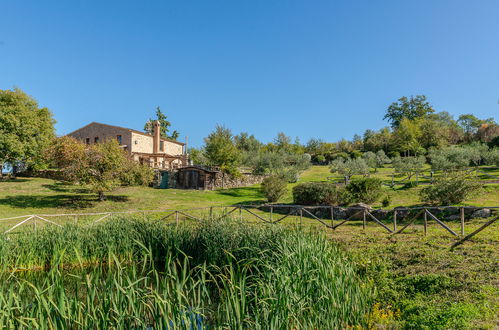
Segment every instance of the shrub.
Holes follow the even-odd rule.
[[[153,182],[154,178],[154,170],[147,165],[138,163],[132,159],[129,159],[124,166],[124,171],[122,175],[122,184],[126,186],[148,186]]]
[[[475,195],[481,188],[481,184],[468,175],[460,172],[455,172],[446,175],[435,180],[435,183],[422,189],[420,193],[420,200],[431,204],[446,205],[458,204],[466,200]]]
[[[292,190],[294,203],[300,205],[333,205],[339,202],[339,192],[335,184],[326,182],[308,182],[297,185]]]
[[[382,206],[384,207],[388,207],[391,203],[391,197],[390,195],[386,195],[383,199],[382,202]]]
[[[361,202],[365,203],[370,204],[374,202],[380,198],[382,191],[382,183],[380,179],[376,178],[364,178],[360,179],[353,180],[345,187],[351,197],[352,202]]]
[[[315,156],[315,160],[318,164],[322,164],[326,162],[326,158],[325,156],[321,154],[322,155],[317,155]]]
[[[287,183],[285,179],[281,176],[277,175],[273,175],[268,177],[264,179],[261,186],[261,190],[268,202],[277,202],[287,191]]]
[[[360,150],[353,150],[351,153],[351,158],[356,159],[358,158],[362,158],[363,154]]]

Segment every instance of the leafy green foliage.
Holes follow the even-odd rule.
[[[373,203],[379,199],[382,193],[382,183],[380,179],[376,178],[362,178],[358,179],[354,179],[346,186],[346,190],[349,194],[350,198],[352,202],[360,202],[364,203],[369,204]]]
[[[369,175],[369,166],[364,159],[360,158],[352,159],[346,159],[338,158],[331,163],[331,173],[337,172],[345,177],[345,182],[347,183],[353,175]]]
[[[208,161],[208,165],[220,167],[221,170],[232,175],[239,175],[238,167],[240,163],[241,155],[235,144],[234,138],[231,131],[229,129],[222,126],[217,126],[216,129],[205,138],[205,156]]]
[[[261,185],[261,189],[263,194],[269,203],[277,202],[277,201],[282,198],[287,191],[287,182],[282,176],[278,175],[271,175],[273,176],[266,177],[263,181]]]
[[[303,154],[287,153],[283,151],[261,151],[251,159],[252,160],[248,163],[253,169],[253,173],[260,175],[281,175],[289,182],[297,182],[299,173],[300,172],[310,167],[310,156],[307,154]]]
[[[472,177],[463,172],[452,172],[438,178],[433,184],[423,188],[420,193],[420,197],[423,202],[425,202],[437,205],[448,205],[459,204],[476,195],[483,186]]]
[[[160,134],[162,138],[168,139],[177,140],[179,136],[179,132],[175,130],[170,134],[169,134],[171,123],[167,120],[167,116],[162,112],[159,106],[156,109],[156,119],[150,119],[145,123],[144,127],[144,131],[150,134],[154,134],[154,121],[159,121],[160,125]]]
[[[326,182],[307,182],[305,183],[301,183],[294,187],[292,191],[294,204],[301,205],[334,205],[342,202],[343,195],[341,191],[337,188],[335,184]]]
[[[252,226],[228,219],[201,222],[196,226],[169,226],[163,221],[148,221],[122,217],[88,226],[67,225],[61,228],[45,228],[36,234],[24,233],[11,240],[0,237],[0,326],[7,328],[35,328],[42,324],[49,324],[58,329],[71,328],[76,324],[83,328],[176,328],[252,328],[360,328],[366,326],[365,316],[369,310],[374,290],[356,274],[355,266],[341,250],[327,239],[325,235],[288,230],[278,226]],[[35,277],[22,273],[5,271],[25,264],[46,267],[47,271],[38,271]],[[86,266],[91,261],[95,266]]]
[[[14,165],[21,164],[25,166],[37,169],[46,167],[46,161],[42,156],[44,151],[51,143],[55,136],[54,125],[55,122],[49,109],[39,107],[36,101],[21,90],[17,88],[13,90],[0,90],[0,176],[3,164],[7,162]]]
[[[384,118],[388,120],[393,127],[398,127],[401,123],[404,118],[411,120],[424,117],[436,111],[433,108],[426,99],[426,96],[422,95],[416,95],[415,97],[411,96],[410,98],[405,97],[401,97],[398,101],[391,104],[388,108]]]
[[[497,147],[490,149],[484,156],[484,160],[485,164],[489,165],[493,165],[499,167],[499,147]]]
[[[422,171],[424,167],[426,160],[422,155],[418,157],[398,157],[393,159],[392,164],[394,168],[396,173],[402,174],[407,176],[411,180],[413,176],[417,173]]]
[[[48,153],[52,161],[61,171],[67,181],[78,184],[88,185],[92,191],[98,194],[100,200],[104,200],[104,193],[113,190],[121,185],[147,185],[152,181],[153,175],[152,170],[145,165],[138,164],[128,156],[115,140],[110,140],[95,144],[90,145],[86,145],[70,137],[63,137],[56,140]]]
[[[390,206],[390,205],[392,201],[391,195],[387,194],[382,200],[382,206],[386,208],[386,207]]]

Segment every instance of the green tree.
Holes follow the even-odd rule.
[[[399,173],[407,176],[411,183],[412,178],[415,174],[420,173],[424,168],[426,160],[424,156],[420,156],[418,157],[403,157],[405,158],[398,157],[392,160],[392,164],[394,168],[396,173]]]
[[[418,121],[405,118],[403,118],[398,126],[395,130],[393,134],[394,139],[394,143],[398,151],[405,154],[407,156],[411,155],[416,155],[422,153],[422,147],[420,143],[420,138],[422,135],[421,129]]]
[[[374,168],[376,171],[377,165],[376,158],[376,154],[373,152],[370,151],[363,153],[362,157],[370,168]]]
[[[156,119],[150,119],[146,122],[144,127],[144,131],[150,134],[154,134],[154,122],[155,120],[159,121],[160,125],[160,134],[162,138],[168,139],[177,140],[179,136],[179,133],[175,130],[170,134],[169,135],[171,123],[167,120],[167,115],[163,114],[159,106],[156,109]]]
[[[116,140],[108,140],[104,142],[90,145],[86,145],[70,137],[63,137],[56,140],[56,141],[49,150],[49,153],[53,162],[61,171],[66,181],[76,184],[88,186],[91,191],[97,194],[100,201],[105,200],[105,193],[113,190],[122,185],[144,185],[148,184],[152,181],[153,175],[152,170],[145,165],[141,165],[134,162],[119,145]]]
[[[21,164],[28,167],[35,168],[39,168],[46,165],[46,161],[42,156],[45,150],[51,143],[55,136],[54,125],[55,122],[49,109],[39,107],[37,101],[19,89],[16,88],[12,90],[0,90],[0,176],[2,167],[6,163],[10,163],[13,165]]]
[[[352,159],[348,159],[344,160],[343,158],[338,158],[332,162],[331,167],[331,174],[336,172],[344,176],[345,182],[347,185],[353,175],[363,175],[365,176],[369,174],[369,167],[365,160],[361,158]]]
[[[379,168],[383,166],[384,164],[388,164],[391,163],[391,159],[387,156],[383,150],[378,150],[376,153],[376,167],[375,171],[377,171],[377,168]]]
[[[416,95],[415,97],[411,96],[410,98],[405,97],[401,97],[398,101],[393,103],[389,106],[385,115],[383,119],[387,119],[390,123],[393,128],[395,128],[399,126],[404,118],[411,120],[422,118],[436,111],[433,108],[429,103],[424,95]]]
[[[363,137],[363,147],[365,151],[370,151],[375,152],[379,150],[384,150],[385,152],[389,152],[391,147],[392,141],[392,133],[388,127],[386,127],[376,132],[372,130],[366,130]]]
[[[241,151],[253,153],[258,151],[262,145],[262,143],[256,139],[254,135],[250,135],[246,132],[242,132],[238,135],[234,136],[234,140],[237,148]]]
[[[224,172],[234,175],[239,175],[238,169],[239,163],[240,165],[241,154],[236,145],[232,133],[228,128],[218,125],[214,131],[205,138],[205,155],[208,161],[208,165],[217,166]]]
[[[208,161],[205,156],[205,152],[203,148],[189,148],[188,152],[189,156],[189,160],[193,162],[196,165],[207,165]]]
[[[447,146],[449,144],[450,136],[450,129],[445,122],[442,122],[439,117],[435,116],[430,116],[419,121],[419,128],[421,133],[419,137],[419,142],[422,147],[426,149],[433,147],[437,147],[439,148]]]

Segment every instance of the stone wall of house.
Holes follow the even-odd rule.
[[[164,153],[171,155],[179,155],[183,154],[183,145],[178,143],[173,142],[168,140],[163,140],[164,142]]]
[[[84,143],[87,143],[87,138],[90,144],[94,143],[96,136],[99,140],[100,143],[109,139],[117,139],[118,135],[121,135],[122,139],[122,145],[126,145],[128,147],[127,150],[130,151],[130,146],[132,138],[129,130],[117,127],[105,125],[97,123],[93,123],[75,131],[67,135],[79,140]]]
[[[153,137],[151,136],[141,134],[133,132],[131,134],[131,152],[134,153],[153,153]]]
[[[153,140],[153,136],[146,135],[133,132],[131,134],[131,151],[135,153],[153,153],[153,147],[154,143]],[[164,150],[159,152],[170,155],[183,155],[183,144],[177,143],[167,140],[162,139],[164,148]]]

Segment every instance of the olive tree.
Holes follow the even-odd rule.
[[[352,159],[348,159],[344,160],[343,158],[339,158],[332,162],[331,167],[331,174],[336,172],[344,176],[345,184],[349,184],[348,183],[353,175],[362,175],[367,176],[369,173],[369,166],[364,159],[360,158]]]
[[[426,160],[424,156],[412,156],[410,157],[398,157],[394,159],[392,163],[396,173],[400,173],[401,174],[406,175],[410,183],[412,178],[415,174],[419,173],[423,170]]]

